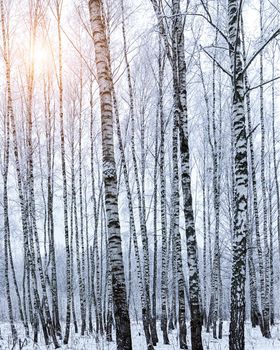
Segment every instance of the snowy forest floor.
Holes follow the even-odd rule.
[[[271,329],[272,337],[271,339],[266,339],[262,337],[259,328],[255,329],[251,328],[251,324],[247,321],[246,326],[246,350],[280,350],[280,326],[279,322]],[[116,344],[107,342],[101,337],[97,343],[95,335],[89,335],[81,336],[72,332],[70,338],[69,344],[61,346],[61,349],[76,350],[116,350]],[[209,334],[203,331],[203,340],[204,350],[228,350],[228,338],[229,334],[228,329],[229,323],[224,321],[223,330],[223,339],[214,339],[211,333]],[[133,350],[146,350],[145,338],[143,333],[141,324],[132,323]],[[1,332],[0,349],[12,349],[16,350],[20,347],[12,347],[12,338],[9,324],[3,322],[0,326]],[[159,342],[155,349],[158,350],[164,350],[179,349],[177,329],[169,334],[170,345],[164,345],[162,342],[160,329],[158,330]],[[27,341],[22,349],[25,350],[37,349],[46,350],[46,349],[50,350],[54,349],[51,345],[47,347],[43,343],[43,339],[40,337],[40,343],[35,346],[31,338]],[[20,340],[24,342],[24,335],[22,326],[17,325]],[[189,349],[191,349],[190,342],[190,327],[188,323],[188,341]]]

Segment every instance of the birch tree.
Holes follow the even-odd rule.
[[[116,168],[114,156],[113,131],[112,121],[113,117],[112,112],[112,77],[109,65],[110,60],[109,55],[109,49],[107,43],[104,19],[102,16],[101,4],[99,0],[94,0],[89,2],[89,9],[95,52],[98,85],[99,85],[102,131],[103,172],[105,195],[105,205],[108,224],[108,239],[111,269],[112,283],[112,291],[116,329],[117,348],[130,350],[132,347],[129,312],[127,302],[123,260],[122,253],[120,229],[118,210]]]
[[[233,0],[228,0],[228,27],[229,53],[231,66],[232,82],[232,112],[234,144],[235,149],[234,158],[234,181],[235,185],[234,198],[234,222],[232,275],[231,286],[231,309],[229,346],[230,350],[245,349],[244,331],[245,313],[245,289],[246,267],[246,241],[248,229],[247,224],[247,205],[248,197],[247,193],[248,189],[247,147],[244,102],[244,87],[243,64],[241,50],[240,25],[240,19],[241,13],[239,1]]]

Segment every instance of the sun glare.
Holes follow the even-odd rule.
[[[39,44],[34,47],[34,49],[33,58],[35,67],[38,71],[38,69],[41,71],[47,68],[51,63],[51,54],[49,49],[45,46],[41,44]]]

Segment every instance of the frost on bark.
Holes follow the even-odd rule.
[[[213,337],[217,339],[217,324],[219,312],[219,305],[221,305],[221,301],[219,295],[219,289],[221,288],[220,281],[220,240],[220,180],[221,182],[220,173],[221,143],[221,134],[218,141],[217,131],[216,112],[216,64],[214,61],[213,64],[212,97],[212,118],[210,118],[210,112],[207,113],[208,120],[207,127],[208,139],[211,151],[213,172],[213,200],[215,219],[215,230],[214,253],[211,278],[211,292],[207,330],[209,330],[211,322],[213,325]],[[216,50],[213,58],[216,59]],[[217,43],[217,31],[215,42]]]
[[[269,295],[270,323],[272,327],[274,324],[274,259],[273,252],[274,248],[273,237],[273,215],[272,196],[272,192],[271,169],[271,164],[270,155],[269,158],[269,207],[268,205],[269,213],[269,269],[270,273],[269,284]]]
[[[78,283],[81,284],[81,294],[82,298],[81,302],[82,312],[82,316],[81,335],[83,335],[86,329],[86,301],[85,278],[85,256],[84,233],[84,225],[83,202],[82,179],[82,119],[83,97],[83,78],[82,63],[81,61],[80,73],[79,106],[79,110],[78,145],[79,152],[78,156],[79,172],[78,177],[79,175],[79,196],[80,218],[80,230],[81,252],[81,277],[82,281]]]
[[[82,273],[81,259],[80,248],[80,244],[82,239],[81,234],[81,228],[79,231],[79,224],[78,220],[76,191],[75,178],[75,171],[74,160],[75,156],[74,147],[74,140],[75,136],[74,131],[74,127],[73,127],[71,144],[70,146],[71,148],[71,205],[72,210],[73,208],[73,213],[71,210],[71,227],[73,224],[73,220],[72,215],[74,215],[74,228],[75,236],[76,258],[77,273],[79,288],[80,307],[81,317],[81,335],[84,335],[86,324],[86,310],[84,288],[84,279]],[[74,126],[75,120],[73,120],[73,125]]]
[[[208,230],[210,231],[210,220],[209,203],[210,199],[209,192],[209,186],[207,172],[207,161],[208,143],[209,135],[208,128],[204,130],[203,155],[203,172],[201,182],[202,182],[203,210],[203,323],[206,328],[206,332],[210,333],[210,323],[208,322],[207,311],[207,272],[208,268],[207,255],[208,255],[210,262],[212,261],[211,246],[211,235],[209,235],[210,242],[208,242],[209,248],[209,254],[207,254],[207,238]],[[209,125],[210,116],[210,112],[209,99],[207,91],[203,71],[199,57],[199,66],[201,82],[202,84],[205,103],[207,120],[207,125]],[[210,263],[210,275],[212,276],[211,268],[212,264]]]
[[[104,185],[105,189],[105,206],[107,218],[108,232],[108,240],[111,270],[113,305],[116,327],[117,350],[128,350],[132,349],[131,333],[130,326],[129,311],[127,303],[127,299],[121,241],[120,226],[118,210],[118,202],[117,183],[116,168],[114,156],[113,129],[112,92],[112,78],[109,65],[110,59],[105,27],[102,17],[101,4],[99,0],[89,0],[89,9],[91,25],[95,51],[95,58],[97,73],[97,79],[99,87],[101,114],[102,136],[103,174]]]
[[[10,227],[9,218],[8,195],[8,181],[9,159],[10,131],[9,110],[8,106],[8,113],[5,113],[4,120],[4,152],[3,159],[4,157],[3,186],[3,208],[4,216],[3,214],[4,228],[4,251],[5,265],[4,269],[5,285],[5,289],[7,301],[9,318],[12,333],[13,343],[13,347],[15,347],[18,340],[18,336],[14,321],[12,300],[11,297],[11,292],[9,274],[9,255],[12,252],[9,252],[10,240]]]
[[[244,88],[243,65],[241,50],[240,29],[240,10],[239,1],[235,0],[228,0],[228,27],[229,53],[231,65],[232,79],[232,113],[233,129],[234,151],[234,216],[233,239],[232,245],[233,253],[232,269],[231,290],[231,304],[230,325],[229,346],[230,350],[243,350],[245,346],[244,332],[245,312],[245,289],[246,267],[246,240],[248,231],[247,222],[248,179],[247,156],[247,142],[244,105]]]
[[[104,330],[102,318],[102,313],[99,280],[100,262],[98,248],[98,227],[100,207],[101,192],[100,190],[98,202],[97,199],[95,185],[94,162],[94,138],[93,134],[94,128],[93,102],[93,93],[92,89],[93,79],[91,76],[90,81],[90,144],[90,162],[91,178],[92,200],[93,204],[94,226],[93,240],[92,255],[92,278],[91,299],[93,302],[95,308],[96,320],[96,331],[102,335]]]
[[[168,277],[167,270],[168,264],[167,241],[167,229],[166,206],[166,187],[165,164],[165,153],[164,149],[165,145],[165,118],[163,110],[163,80],[164,68],[162,60],[159,60],[159,110],[160,132],[159,164],[160,186],[160,195],[161,229],[161,237],[162,247],[161,251],[162,255],[161,274],[161,329],[163,333],[163,338],[164,344],[169,344],[167,322],[167,311],[168,281]]]
[[[159,3],[155,0],[151,0],[158,22],[160,33],[162,35],[167,56],[171,64],[173,75],[173,84],[174,94],[179,95],[178,102],[174,101],[174,112],[178,109],[179,119],[180,149],[181,155],[181,167],[182,187],[184,208],[187,244],[188,262],[190,278],[189,279],[190,302],[191,320],[191,340],[193,349],[203,349],[201,336],[202,324],[200,286],[196,237],[194,223],[194,217],[192,205],[191,183],[190,172],[190,158],[188,140],[187,107],[186,88],[186,69],[184,45],[184,27],[180,10],[180,2],[176,0],[172,1],[172,56],[169,48],[168,41]]]
[[[173,236],[173,246],[176,264],[175,268],[176,276],[176,282],[178,286],[178,302],[179,306],[178,309],[179,331],[179,343],[181,349],[188,349],[186,337],[187,334],[185,308],[186,310],[186,304],[184,286],[185,283],[184,278],[182,256],[181,238],[179,226],[180,203],[179,190],[178,148],[178,110],[174,113],[173,120],[173,143],[172,147],[173,169],[172,192],[172,206],[171,233]],[[178,98],[175,95],[174,98]]]
[[[277,160],[276,143],[276,134],[275,105],[275,81],[273,81],[272,84],[272,136],[273,158],[273,167],[275,186],[276,193],[277,221],[277,232],[278,244],[278,248],[279,262],[280,260],[280,196],[279,185],[278,164]],[[275,58],[273,54],[272,78],[273,80],[275,77]]]
[[[186,89],[186,69],[184,39],[184,26],[180,10],[180,1],[176,0],[172,0],[172,50],[169,49],[167,33],[163,19],[160,3],[156,0],[151,0],[157,19],[160,33],[162,36],[166,53],[171,65],[173,78],[173,93],[178,96],[177,103],[174,100],[174,113],[178,113],[179,117],[180,150],[181,160],[181,175],[183,198],[183,202],[185,221],[189,274],[189,290],[190,302],[191,324],[191,341],[193,350],[199,350],[203,349],[201,333],[202,329],[202,317],[198,257],[192,198],[191,187],[190,164],[190,156],[188,140],[187,92]]]
[[[152,320],[154,329],[156,330],[157,312],[157,285],[158,285],[157,281],[158,263],[157,259],[158,251],[158,244],[157,229],[158,225],[157,220],[158,214],[157,216],[158,190],[158,185],[157,181],[158,175],[158,134],[159,136],[158,127],[158,121],[159,107],[157,104],[157,114],[155,126],[155,139],[154,152],[155,156],[154,165],[153,181],[154,185],[154,194],[153,217],[153,246],[154,250],[153,259],[153,271],[152,294]],[[160,67],[161,63],[160,61],[162,56],[161,49],[162,45],[161,44],[161,38],[160,35],[158,39],[159,47],[159,51],[158,66]],[[156,332],[156,342],[158,342],[158,337]]]
[[[64,224],[65,247],[66,257],[66,288],[67,292],[66,309],[65,332],[63,343],[68,344],[70,332],[71,310],[71,268],[71,256],[69,240],[68,210],[67,178],[66,168],[65,143],[64,122],[63,101],[63,97],[62,58],[62,48],[61,29],[60,25],[61,15],[61,4],[59,0],[57,0],[56,3],[57,25],[58,37],[58,47],[59,69],[58,83],[59,93],[59,108],[60,140],[61,162],[61,169],[63,181],[63,202]]]
[[[248,148],[249,152],[248,158],[251,169],[251,177],[250,186],[252,189],[252,194],[254,221],[253,219],[256,238],[260,280],[261,290],[261,306],[264,302],[264,280],[263,257],[260,235],[258,203],[257,184],[256,176],[255,157],[253,142],[251,132],[252,134],[251,109],[251,103],[250,92],[248,92],[245,99],[246,103],[247,129],[249,135],[250,135]],[[251,317],[253,328],[258,324],[263,332],[263,322],[262,315],[259,311],[257,292],[256,273],[253,258],[253,246],[252,244],[253,240],[252,236],[253,230],[253,225],[249,226],[248,239],[248,262],[250,281],[251,310]],[[242,50],[244,65],[246,64],[246,57],[245,36],[244,31],[243,20],[241,17],[241,31],[243,44],[242,46],[243,50]],[[244,73],[244,86],[247,91],[249,88],[249,82],[247,72]],[[251,221],[248,214],[248,225]]]
[[[256,327],[258,325],[262,326],[262,318],[259,309],[257,291],[257,284],[256,271],[254,263],[253,253],[252,230],[251,217],[250,219],[249,208],[248,211],[247,215],[248,219],[248,247],[247,245],[248,257],[249,279],[250,304],[251,308],[250,307],[251,315],[251,319],[252,327]]]
[[[265,165],[265,142],[266,134],[265,136],[264,113],[264,89],[263,82],[264,84],[263,71],[263,51],[261,51],[259,56],[260,60],[260,115],[261,137],[261,160],[260,158],[261,178],[262,205],[263,213],[263,229],[264,251],[264,295],[262,307],[263,319],[263,335],[267,338],[271,338],[270,329],[270,323],[269,319],[270,309],[270,303],[269,292],[270,288],[269,283],[269,256],[268,231],[268,221],[267,198],[266,188]],[[263,0],[260,0],[260,22],[261,40],[263,40],[263,26],[264,4]]]
[[[186,67],[184,41],[184,27],[182,17],[180,14],[180,0],[172,0],[172,7],[173,21],[172,28],[172,53],[173,59],[171,63],[173,72],[173,84],[174,94],[179,96],[177,104],[174,100],[174,113],[178,113],[179,117],[180,150],[181,156],[181,175],[186,234],[189,275],[190,312],[191,314],[191,341],[193,350],[199,350],[203,349],[201,333],[202,329],[202,322],[201,297],[199,271],[197,244],[194,219],[191,188],[190,159],[188,132],[187,97],[186,86]]]
[[[277,221],[277,233],[278,243],[279,259],[280,257],[280,207],[279,186],[276,151],[275,123],[275,83],[273,80],[272,85],[272,93],[271,91],[272,97],[272,141],[273,155],[272,153],[273,161],[273,172],[275,185],[276,195]],[[273,238],[271,234],[270,239],[270,259],[271,259],[270,263],[271,267],[270,266],[271,272],[271,292],[270,290],[271,296],[271,325],[274,325],[274,283],[273,260]],[[272,72],[272,79],[276,78],[275,77],[275,52],[273,53]],[[270,201],[272,200],[270,195]],[[272,217],[271,220],[272,221]]]
[[[151,336],[150,331],[150,326],[148,317],[147,312],[147,297],[145,293],[143,280],[139,248],[137,239],[137,235],[135,222],[134,215],[132,194],[130,188],[129,177],[125,155],[121,132],[119,116],[119,112],[116,98],[114,90],[113,92],[114,106],[117,128],[117,133],[120,153],[124,176],[129,213],[129,217],[130,233],[133,241],[136,263],[137,278],[139,286],[141,302],[143,327],[144,329],[148,349],[153,349]]]
[[[47,75],[47,79],[44,79],[44,92],[45,114],[45,130],[46,146],[47,168],[47,194],[46,232],[49,239],[49,257],[51,265],[51,280],[50,284],[52,300],[52,315],[54,327],[59,337],[62,337],[59,313],[58,296],[57,276],[56,257],[55,247],[54,206],[54,145],[55,123],[55,118],[51,111],[51,86],[50,75],[48,71]]]

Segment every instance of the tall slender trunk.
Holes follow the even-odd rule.
[[[176,244],[175,239],[172,234],[171,228],[170,226],[169,243],[168,245],[171,247],[167,250],[169,251],[168,256],[168,261],[170,261],[170,267],[171,277],[169,283],[171,282],[170,293],[169,307],[169,311],[168,315],[169,319],[168,324],[168,331],[172,331],[176,328],[177,324],[177,283],[178,278],[177,269]]]
[[[104,220],[105,224],[104,233],[105,233],[106,251],[106,270],[107,292],[107,311],[104,306],[104,312],[106,310],[106,314],[104,318],[104,323],[106,330],[106,337],[107,341],[111,342],[113,341],[112,337],[113,319],[113,305],[112,284],[112,279],[110,257],[110,252],[108,242],[108,230],[106,229],[107,225],[107,222],[104,207],[104,200],[102,200],[102,216]],[[101,222],[103,221],[102,219]]]
[[[89,9],[95,52],[95,57],[97,72],[97,79],[99,87],[101,114],[102,136],[103,168],[103,176],[105,191],[105,206],[107,218],[108,230],[108,240],[111,270],[113,304],[116,327],[117,350],[132,350],[132,345],[129,312],[127,300],[121,240],[120,227],[118,208],[117,183],[116,165],[114,155],[113,130],[112,85],[112,76],[109,65],[110,57],[104,21],[102,17],[101,4],[99,0],[89,0]]]
[[[147,311],[147,301],[144,286],[144,282],[142,276],[142,272],[140,256],[139,247],[138,245],[136,228],[134,216],[133,204],[133,200],[129,182],[129,177],[125,155],[122,137],[119,116],[119,112],[116,98],[114,88],[113,89],[113,96],[115,116],[116,118],[117,132],[119,147],[124,176],[128,204],[129,214],[130,235],[132,237],[134,249],[136,261],[137,278],[139,286],[140,292],[141,301],[142,315],[143,326],[148,347],[148,349],[153,349],[152,342],[150,331],[150,326]]]
[[[58,33],[58,47],[59,69],[59,77],[58,81],[59,95],[59,109],[60,131],[61,160],[61,167],[63,182],[63,202],[64,224],[65,247],[66,257],[66,294],[67,292],[66,309],[65,332],[63,343],[68,344],[70,332],[71,312],[71,269],[71,259],[69,239],[68,211],[67,178],[66,168],[65,149],[64,119],[63,106],[63,80],[62,73],[63,75],[62,58],[62,51],[61,28],[61,20],[62,2],[58,0],[56,2],[57,27]]]
[[[74,288],[74,202],[72,197],[71,199],[70,204],[70,243],[69,241],[70,248],[70,271],[71,281],[70,285],[71,301],[71,306],[73,318],[74,330],[77,335],[78,331],[78,327],[76,315],[75,301]],[[73,196],[71,192],[71,197]]]
[[[157,314],[157,283],[158,263],[157,259],[158,255],[158,247],[157,216],[158,190],[158,134],[158,108],[157,112],[155,128],[155,142],[154,155],[155,153],[154,168],[153,180],[154,184],[154,195],[153,218],[153,250],[154,248],[153,257],[153,271],[152,294],[152,312],[153,328],[155,331],[155,339],[158,343],[158,338],[156,330]],[[159,51],[161,46],[160,40],[159,36]],[[161,57],[158,58],[161,59]]]
[[[153,344],[156,345],[157,340],[156,329],[154,329],[154,323],[152,322],[151,309],[150,286],[150,267],[149,248],[147,231],[146,222],[146,212],[145,203],[143,181],[142,184],[142,194],[141,192],[140,181],[139,177],[137,161],[136,157],[135,140],[135,106],[133,93],[132,80],[130,66],[128,58],[128,50],[127,45],[125,25],[124,12],[123,0],[121,1],[122,15],[122,32],[124,48],[124,57],[126,69],[127,76],[127,80],[129,92],[129,110],[131,122],[131,147],[133,164],[134,172],[136,183],[138,206],[140,222],[140,227],[143,250],[144,280],[144,284],[146,299],[146,314],[147,322],[149,326]],[[148,330],[147,328],[146,334],[149,338]]]
[[[262,316],[259,310],[258,298],[257,289],[257,280],[255,264],[253,251],[254,247],[253,242],[253,226],[252,212],[250,204],[252,203],[252,196],[249,192],[248,197],[247,217],[248,227],[248,233],[247,246],[248,256],[247,260],[249,272],[249,282],[250,304],[250,311],[251,323],[253,328],[260,324],[262,330]],[[249,187],[252,186],[252,178],[249,178]]]
[[[163,108],[163,84],[164,64],[163,58],[158,60],[159,68],[159,87],[158,85],[159,93],[159,111],[160,133],[159,163],[160,191],[161,225],[161,240],[162,244],[161,251],[162,260],[161,267],[161,327],[163,335],[164,344],[169,344],[167,322],[167,315],[168,277],[168,265],[167,242],[167,229],[166,206],[166,187],[165,164],[165,118]]]
[[[251,105],[250,92],[248,91],[245,98],[246,103],[247,119],[248,134],[250,135],[249,142],[249,157],[251,172],[251,184],[253,195],[254,226],[256,237],[259,271],[260,278],[261,296],[261,304],[262,310],[265,302],[264,275],[263,256],[263,252],[261,243],[260,232],[260,223],[258,205],[257,179],[256,173],[255,155],[252,136]],[[243,45],[242,44],[243,52],[243,56],[244,66],[246,63],[246,57],[245,36],[244,31],[243,20],[241,17],[241,30]],[[249,82],[247,72],[245,72],[244,79],[245,89],[248,90],[249,88]],[[258,315],[258,323],[263,333],[263,315]],[[252,262],[249,253],[249,269]],[[252,265],[250,269],[254,269],[254,265]],[[253,287],[256,284],[249,284]],[[250,274],[250,278],[253,276]]]
[[[273,170],[274,178],[276,193],[276,203],[277,213],[276,211],[277,219],[277,235],[278,241],[279,259],[280,257],[280,205],[279,186],[277,166],[276,148],[275,125],[275,83],[273,79],[272,86],[272,93],[271,91],[272,97],[272,144]],[[270,254],[271,284],[270,296],[271,302],[271,325],[274,325],[274,292],[273,287],[274,289],[273,266],[273,238],[274,237],[270,236]],[[276,78],[275,77],[275,53],[273,53],[272,72],[272,79]],[[272,223],[272,217],[270,221],[271,221],[270,226]],[[270,202],[271,200],[271,194],[270,196]],[[271,232],[272,235],[272,231]]]
[[[89,333],[93,333],[92,312],[92,277],[93,279],[90,261],[90,254],[89,233],[89,222],[88,205],[87,190],[87,186],[85,186],[84,192],[85,224],[86,249],[86,259],[87,267],[86,265],[87,271],[86,275],[87,277],[87,299],[88,311],[88,315]]]
[[[14,323],[13,308],[12,304],[10,284],[9,275],[9,254],[12,252],[9,252],[10,240],[10,227],[9,218],[8,195],[8,180],[9,162],[10,132],[9,107],[8,107],[4,117],[4,152],[3,156],[4,160],[3,183],[3,206],[4,216],[3,214],[4,222],[4,258],[5,263],[4,265],[5,289],[7,300],[9,319],[12,333],[13,343],[14,348],[18,340],[18,334]]]
[[[49,250],[51,265],[51,285],[53,324],[58,336],[62,338],[59,312],[58,299],[57,274],[56,261],[55,243],[54,236],[54,226],[53,203],[54,174],[54,145],[55,123],[54,116],[51,112],[51,86],[50,75],[47,71],[47,80],[44,84],[45,115],[45,127],[46,145],[47,167],[47,229],[49,240]]]
[[[81,288],[82,296],[82,321],[81,334],[84,334],[86,327],[86,302],[85,279],[85,255],[84,232],[84,224],[83,201],[82,177],[82,119],[83,97],[83,80],[82,61],[81,63],[79,83],[80,87],[79,96],[79,112],[78,135],[78,158],[79,170],[78,174],[79,182],[79,197],[80,219],[80,230],[81,252],[81,274],[82,284]]]
[[[271,337],[270,331],[269,316],[270,312],[269,297],[269,256],[268,231],[268,221],[267,198],[266,188],[265,165],[265,136],[264,113],[264,89],[263,85],[264,81],[263,76],[263,50],[260,53],[260,115],[261,137],[261,157],[260,161],[261,175],[261,183],[263,211],[263,229],[264,251],[264,298],[262,307],[263,315],[263,335],[267,338]],[[260,0],[260,23],[261,39],[263,39],[263,16],[264,8],[263,0]]]
[[[82,272],[82,266],[80,250],[81,238],[82,240],[81,234],[81,230],[79,230],[78,214],[77,203],[76,193],[75,174],[75,154],[74,145],[75,135],[74,128],[75,120],[73,120],[72,130],[71,151],[71,190],[74,219],[75,236],[76,258],[77,273],[78,277],[79,291],[80,302],[81,324],[81,335],[84,335],[85,330],[86,326],[85,301],[84,290],[84,278]]]
[[[208,322],[207,311],[207,257],[207,228],[206,207],[206,156],[206,152],[205,147],[204,145],[203,164],[203,174],[202,185],[203,207],[203,318],[204,326],[206,326]]]
[[[228,25],[229,55],[231,63],[232,83],[232,113],[233,129],[234,151],[234,212],[233,253],[231,288],[231,308],[230,323],[229,350],[244,350],[245,344],[244,330],[245,314],[245,290],[246,268],[246,250],[247,246],[246,242],[248,230],[247,223],[248,179],[247,156],[247,142],[244,103],[244,88],[243,65],[241,49],[240,28],[240,10],[239,1],[235,0],[228,0]]]
[[[273,166],[274,176],[276,195],[277,220],[277,230],[278,244],[278,248],[279,262],[280,260],[280,195],[279,186],[278,167],[277,163],[276,146],[276,142],[275,121],[275,82],[273,79],[272,86],[272,137],[273,159]],[[275,54],[273,55],[272,70],[272,79],[276,78],[275,77]]]
[[[100,205],[101,193],[100,191],[98,204],[96,197],[95,181],[94,164],[94,143],[93,130],[94,124],[93,105],[92,78],[91,76],[90,85],[90,143],[91,147],[90,151],[91,173],[91,179],[92,199],[93,203],[94,225],[93,243],[92,270],[92,296],[94,304],[96,317],[96,327],[97,333],[103,334],[103,329],[102,314],[100,300],[99,275],[100,267],[100,263],[98,247],[98,231],[99,211]],[[94,278],[96,274],[96,279]]]
[[[208,242],[209,248],[208,254],[210,263],[210,272],[211,270],[211,263],[212,259],[211,248],[210,223],[209,201],[210,201],[208,180],[207,171],[207,155],[209,140],[209,128],[208,128],[210,117],[210,112],[209,99],[205,83],[204,76],[202,69],[200,59],[199,62],[200,75],[203,88],[204,97],[206,109],[207,123],[207,131],[205,127],[204,133],[203,156],[203,170],[202,179],[203,213],[203,322],[207,332],[210,332],[210,326],[209,317],[207,317],[207,254],[207,234],[209,229],[209,238],[210,242]],[[210,275],[212,276],[212,272]]]
[[[220,170],[219,147],[217,142],[216,117],[216,64],[217,63],[213,62],[213,73],[212,88],[213,92],[212,111],[212,120],[210,120],[210,113],[207,113],[208,117],[208,125],[207,129],[208,133],[208,138],[210,146],[212,158],[213,174],[213,199],[215,218],[215,230],[214,253],[212,268],[211,281],[211,294],[209,310],[208,323],[208,329],[211,322],[213,325],[213,337],[217,339],[217,324],[218,316],[219,294],[219,287],[220,289],[219,280],[220,272],[219,268],[220,264],[220,246],[219,237],[220,215],[220,193],[219,174]],[[216,59],[216,52],[213,57]],[[211,133],[211,128],[212,130],[212,136]]]
[[[176,266],[178,290],[178,298],[179,310],[178,314],[179,324],[179,341],[181,349],[188,349],[186,337],[187,333],[186,324],[185,317],[186,319],[185,311],[186,305],[184,287],[184,278],[183,269],[182,254],[181,239],[179,222],[180,212],[179,182],[178,155],[178,121],[179,119],[178,110],[175,110],[173,117],[172,156],[173,173],[172,188],[172,224],[171,229],[173,233],[174,239],[174,245]]]
[[[202,331],[202,318],[199,271],[197,243],[196,237],[193,208],[192,200],[191,185],[190,157],[189,146],[187,103],[186,78],[186,67],[184,41],[184,27],[180,9],[180,0],[173,0],[172,5],[172,12],[173,16],[172,23],[172,52],[173,60],[172,64],[173,74],[173,84],[174,94],[178,96],[174,103],[174,110],[178,113],[179,117],[180,150],[181,156],[181,175],[186,234],[189,276],[190,307],[191,319],[191,342],[193,350],[199,350],[203,349],[201,333]]]
[[[273,231],[273,212],[272,197],[273,199],[272,190],[271,168],[271,164],[270,153],[269,155],[269,182],[268,186],[269,190],[268,194],[269,200],[268,200],[269,222],[269,270],[270,274],[269,279],[269,290],[270,322],[271,326],[275,325],[274,324],[274,316],[275,318],[274,311],[274,252]]]

